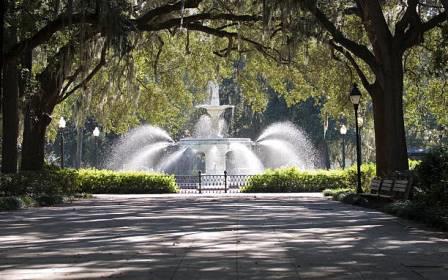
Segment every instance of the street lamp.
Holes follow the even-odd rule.
[[[358,193],[362,193],[361,180],[361,154],[360,143],[358,119],[358,112],[359,102],[360,104],[361,93],[358,88],[356,83],[354,83],[352,89],[350,93],[350,100],[354,106],[355,113],[356,133],[356,138],[357,160],[357,187],[356,192]]]
[[[65,121],[64,117],[61,117],[58,124],[60,131],[61,142],[60,149],[61,156],[60,161],[60,167],[63,168],[64,168],[64,138],[63,131],[66,126],[66,119]]]
[[[92,133],[95,139],[95,160],[94,165],[95,163],[94,167],[97,168],[98,162],[98,138],[100,134],[100,131],[98,127],[95,127],[95,128]]]
[[[347,132],[347,129],[345,125],[342,125],[340,129],[340,133],[342,136],[342,169],[345,169],[345,136]]]

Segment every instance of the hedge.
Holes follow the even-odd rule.
[[[284,168],[272,170],[268,170],[263,173],[250,178],[246,186],[242,188],[241,192],[265,192],[269,193],[276,192],[320,192],[326,189],[344,188],[345,189],[356,187],[357,177],[356,167],[354,166],[344,170],[327,170],[301,171],[296,168]],[[375,173],[375,164],[362,164],[361,169],[363,190],[368,191],[370,183]]]
[[[79,189],[82,192],[100,194],[98,193],[109,194],[145,194],[168,193],[175,193],[179,191],[174,177],[169,175],[143,172],[118,172],[106,170],[83,169],[78,171]]]
[[[0,174],[0,196],[18,196],[29,195],[33,196],[42,195],[72,195],[79,191],[78,186],[78,175],[76,170],[68,169],[62,169],[51,167],[47,167],[41,171],[28,171],[15,174]]]
[[[29,196],[33,197],[58,196],[72,196],[78,193],[139,194],[170,193],[174,193],[178,191],[175,179],[173,176],[155,173],[135,172],[118,172],[105,170],[83,169],[78,170],[68,169],[62,169],[51,167],[38,172],[22,172],[18,174],[0,174],[0,197]]]

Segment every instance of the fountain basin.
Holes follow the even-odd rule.
[[[190,148],[194,153],[203,155],[205,162],[205,170],[203,170],[204,174],[222,174],[224,170],[229,170],[233,169],[229,165],[229,153],[234,151],[235,147],[243,147],[250,151],[255,143],[249,138],[203,138],[199,139],[195,138],[183,138],[178,143],[179,147],[184,148]]]
[[[206,145],[229,145],[233,143],[237,143],[244,144],[250,146],[250,145],[254,145],[253,141],[249,138],[182,138],[178,143],[182,146],[189,146],[194,147]]]

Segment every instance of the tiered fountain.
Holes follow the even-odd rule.
[[[209,102],[195,107],[205,109],[207,114],[202,116],[197,123],[193,137],[180,139],[177,143],[173,141],[166,131],[159,128],[147,125],[133,130],[123,137],[115,147],[113,156],[109,163],[109,167],[113,169],[136,170],[152,170],[184,175],[195,174],[200,170],[205,174],[222,174],[225,170],[230,174],[256,174],[267,168],[272,168],[284,166],[296,166],[302,169],[314,169],[314,149],[302,132],[290,123],[276,123],[268,127],[257,140],[253,141],[249,138],[226,138],[226,125],[223,115],[226,109],[234,108],[232,105],[220,105],[219,92],[219,86],[214,82],[209,82],[208,86]]]

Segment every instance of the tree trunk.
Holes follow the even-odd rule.
[[[396,55],[394,59],[390,59],[388,63],[383,65],[383,72],[380,79],[377,80],[372,89],[376,150],[376,167],[378,176],[386,176],[395,171],[403,171],[408,170],[408,161],[403,112],[403,69],[401,56]]]
[[[52,119],[51,115],[55,107],[59,102],[59,93],[63,87],[63,83],[68,74],[71,70],[71,64],[74,57],[69,45],[61,48],[59,52],[53,57],[45,69],[37,77],[39,84],[39,91],[34,94],[28,102],[25,114],[22,151],[21,170],[42,170],[44,163],[45,142],[46,130]]]
[[[0,65],[0,100],[3,100],[3,74],[4,54],[4,34],[5,20],[5,16],[7,8],[7,5],[6,0],[0,0],[0,21],[1,19],[0,25],[1,23],[0,30],[0,60],[1,58]],[[0,114],[2,114],[2,106],[0,103]]]
[[[40,112],[41,107],[37,101],[33,100],[27,107],[24,120],[23,144],[21,166],[21,170],[30,171],[41,170],[44,164],[45,144],[45,138],[46,130],[51,121],[51,116],[47,113]],[[33,98],[37,100],[37,97]]]
[[[17,60],[12,58],[4,67],[3,72],[3,85],[2,112],[3,116],[2,121],[3,128],[2,141],[2,173],[17,173],[17,150],[18,128],[19,123],[18,112],[18,77]],[[8,40],[12,43],[17,41],[15,28],[11,28],[8,33]]]

